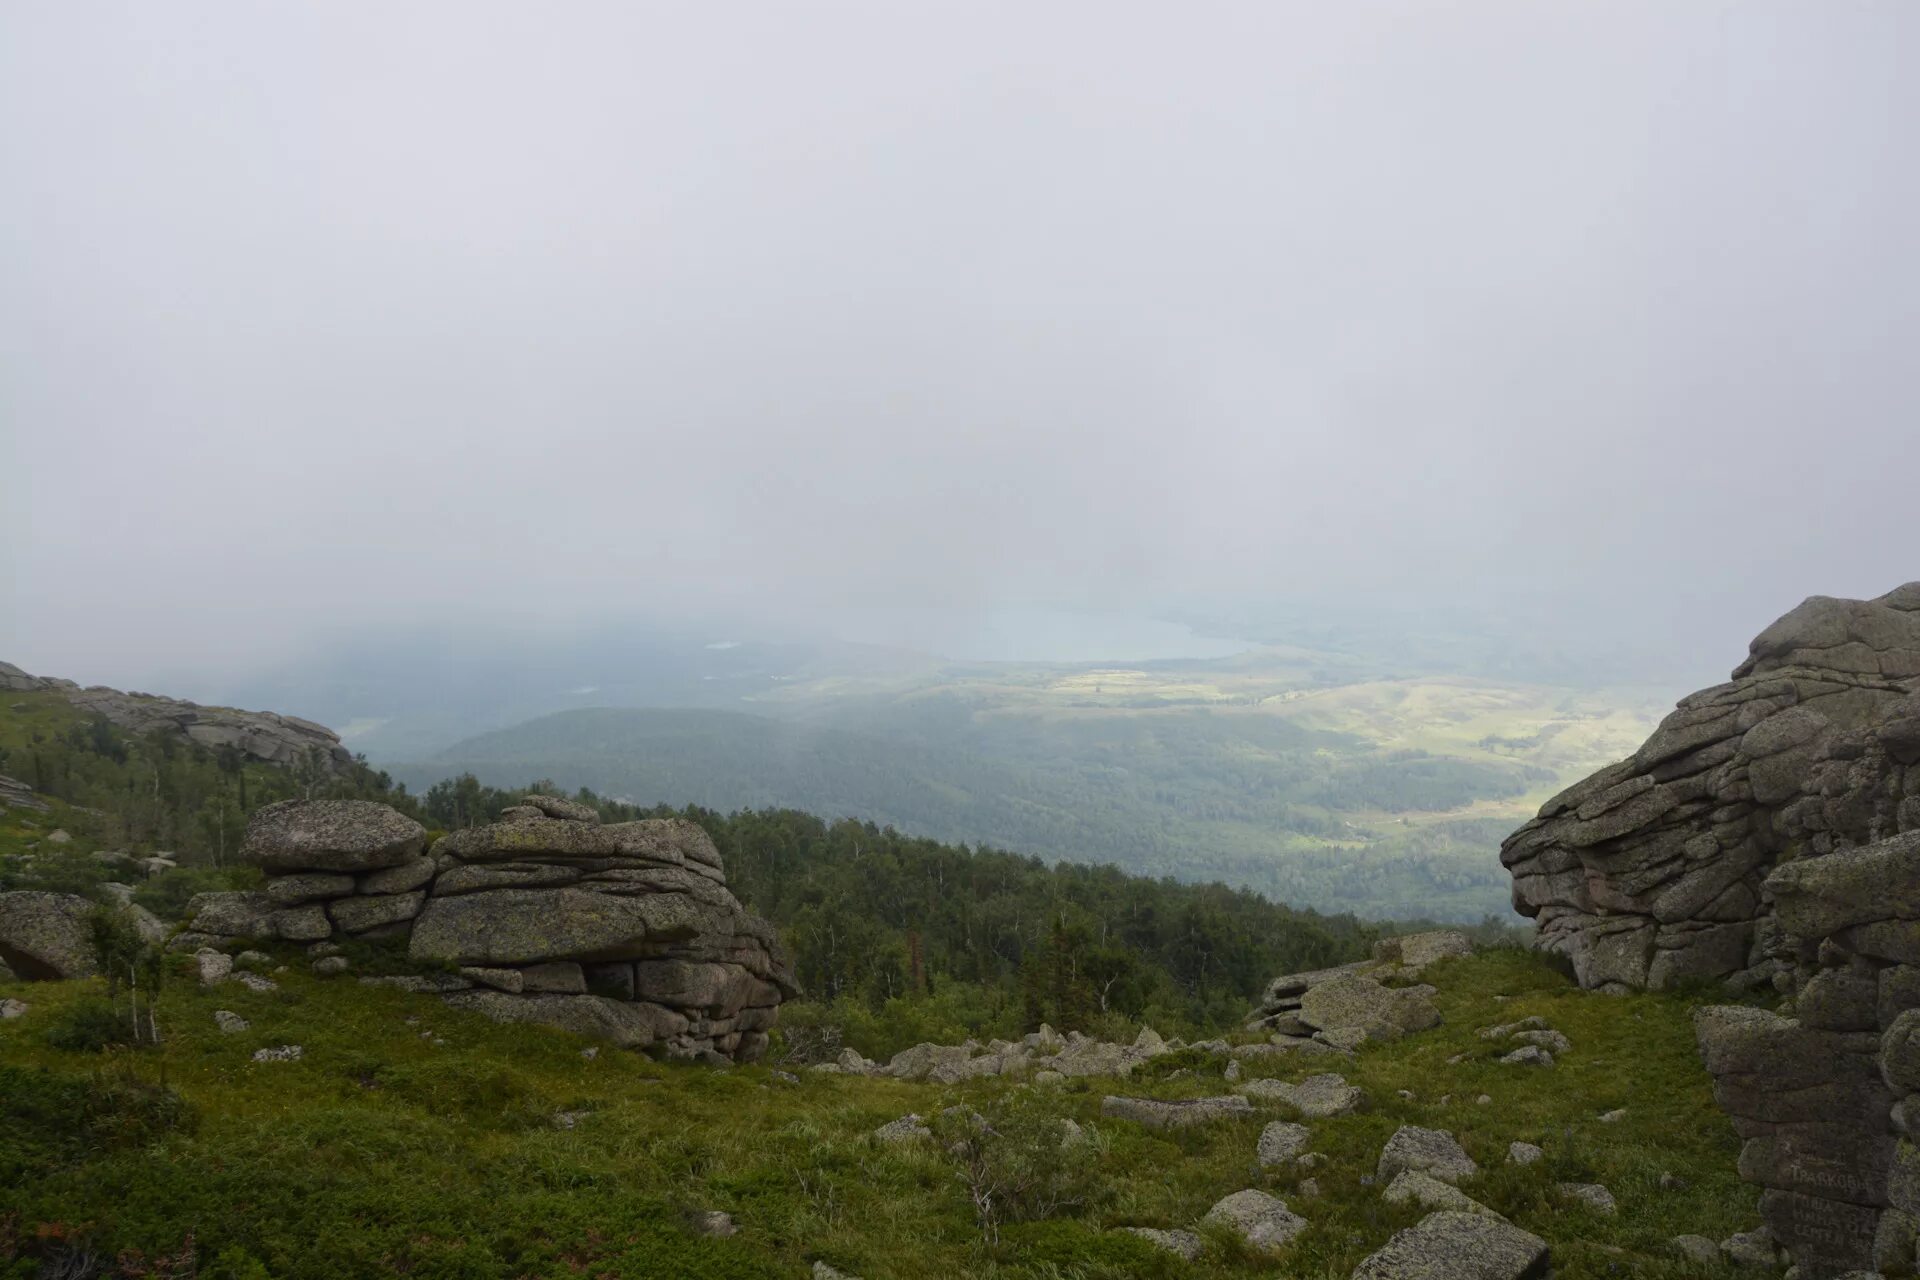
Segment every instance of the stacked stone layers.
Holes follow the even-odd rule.
[[[447,1000],[502,1020],[543,1022],[580,1029],[637,1047],[656,1046],[671,1055],[751,1059],[763,1052],[780,1003],[798,992],[773,927],[746,911],[727,888],[719,854],[700,827],[677,819],[602,825],[591,809],[546,797],[530,797],[527,805],[508,811],[499,824],[454,833],[434,845],[436,876],[409,943],[415,960],[461,964],[467,977],[491,989],[454,993]]]
[[[1920,829],[1920,582],[1868,602],[1812,597],[1760,634],[1731,682],[1686,697],[1634,756],[1599,772],[1557,796],[1504,844],[1501,855],[1512,876],[1514,909],[1539,919],[1538,946],[1568,956],[1583,987],[1612,991],[1665,986],[1691,978],[1727,978],[1748,986],[1762,985],[1792,966],[1792,954],[1775,923],[1766,878],[1774,867]]]
[[[1696,1016],[1697,1033],[1718,1100],[1746,1141],[1738,1166],[1743,1177],[1764,1187],[1761,1209],[1771,1231],[1811,1278],[1867,1270],[1909,1275],[1915,1267],[1915,1238],[1920,1226],[1920,983],[1920,831],[1878,843],[1794,862],[1775,870],[1764,883],[1791,964],[1778,984],[1793,991],[1793,1018],[1744,1007],[1705,1008]]]
[[[193,932],[223,937],[276,938],[292,942],[315,943],[350,936],[370,938],[404,936],[423,905],[436,865],[425,853],[426,831],[417,823],[385,805],[364,801],[294,800],[263,807],[251,818],[242,855],[269,875],[261,892],[200,894],[187,905]]]

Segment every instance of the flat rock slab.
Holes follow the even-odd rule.
[[[257,809],[249,822],[242,856],[271,872],[309,871],[354,872],[375,870],[407,862],[422,854],[427,836],[421,825],[388,806],[369,801],[347,800],[288,800]]]
[[[1122,1227],[1119,1231],[1140,1238],[1157,1247],[1189,1261],[1198,1260],[1203,1248],[1201,1237],[1191,1231],[1179,1230],[1166,1230],[1142,1227]]]
[[[1478,1173],[1478,1166],[1467,1154],[1450,1132],[1403,1125],[1389,1140],[1379,1159],[1376,1176],[1387,1181],[1405,1169],[1421,1172],[1447,1183],[1454,1183]]]
[[[1332,1072],[1309,1077],[1297,1084],[1268,1079],[1250,1081],[1239,1087],[1240,1092],[1253,1099],[1283,1103],[1309,1118],[1329,1118],[1354,1112],[1366,1103],[1364,1091],[1348,1084],[1342,1076]]]
[[[1460,1190],[1425,1173],[1409,1169],[1397,1174],[1383,1193],[1383,1199],[1390,1203],[1412,1202],[1426,1208],[1438,1210],[1451,1210],[1497,1217],[1503,1217]]]
[[[1548,1248],[1545,1241],[1503,1220],[1467,1212],[1441,1211],[1428,1216],[1418,1224],[1397,1233],[1382,1248],[1362,1261],[1352,1273],[1352,1280],[1533,1280],[1548,1273]]]
[[[1109,1118],[1130,1120],[1150,1129],[1162,1130],[1209,1123],[1252,1114],[1252,1106],[1246,1097],[1230,1095],[1172,1101],[1113,1096],[1103,1098],[1102,1115]]]

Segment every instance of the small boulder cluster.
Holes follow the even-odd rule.
[[[1330,968],[1285,975],[1271,980],[1247,1029],[1272,1033],[1280,1044],[1311,1041],[1344,1051],[1369,1041],[1391,1040],[1438,1025],[1442,1019],[1431,999],[1435,989],[1428,985],[1392,986],[1386,984],[1416,979],[1437,961],[1473,954],[1473,942],[1462,932],[1445,930],[1385,939],[1376,945],[1373,959]]]
[[[418,823],[383,804],[352,800],[292,800],[262,807],[250,820],[242,856],[264,869],[268,877],[261,891],[199,894],[187,904],[188,932],[173,944],[178,950],[220,944],[237,939],[274,939],[311,945],[348,937],[378,938],[404,936],[425,902],[427,887],[435,875],[435,861],[425,854],[426,832]]]
[[[490,825],[454,832],[427,850],[425,830],[388,806],[359,801],[288,801],[258,810],[249,828],[244,855],[270,873],[263,891],[199,895],[188,904],[189,928],[171,944],[181,950],[215,951],[241,938],[306,943],[322,975],[346,970],[342,941],[386,939],[417,962],[422,972],[362,980],[430,993],[499,1021],[540,1023],[683,1059],[749,1060],[763,1053],[780,1004],[798,991],[774,928],[746,911],[727,888],[719,852],[698,825],[676,819],[603,824],[593,808],[562,798],[534,794]]]

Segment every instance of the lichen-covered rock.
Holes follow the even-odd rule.
[[[1222,1225],[1255,1248],[1270,1249],[1285,1245],[1308,1227],[1308,1220],[1291,1211],[1284,1200],[1257,1189],[1248,1189],[1226,1196],[1214,1204],[1205,1216],[1205,1221]]]
[[[1396,1174],[1381,1196],[1388,1203],[1414,1203],[1426,1208],[1452,1210],[1496,1217],[1503,1216],[1468,1196],[1457,1188],[1426,1173],[1409,1169]]]
[[[0,959],[21,978],[29,980],[66,979],[91,976],[99,970],[89,920],[96,904],[77,895],[37,891],[0,892]]]
[[[1159,1248],[1189,1261],[1197,1261],[1203,1250],[1203,1242],[1197,1234],[1183,1230],[1167,1230],[1143,1227],[1121,1227],[1119,1231],[1135,1236]]]
[[[368,801],[346,800],[288,800],[257,809],[249,822],[242,856],[271,872],[364,872],[406,863],[422,854],[426,831],[416,822],[388,806]]]
[[[1387,1142],[1378,1161],[1376,1176],[1384,1182],[1404,1170],[1417,1171],[1451,1184],[1478,1173],[1478,1167],[1450,1132],[1403,1125]]]
[[[1176,1100],[1163,1100],[1109,1095],[1102,1099],[1101,1114],[1109,1118],[1130,1120],[1150,1129],[1161,1130],[1187,1127],[1247,1116],[1253,1111],[1250,1102],[1244,1096],[1232,1095]]]
[[[1911,584],[1872,601],[1811,598],[1760,634],[1731,682],[1686,697],[1635,755],[1561,792],[1504,844],[1501,858],[1512,874],[1514,907],[1539,919],[1539,946],[1568,956],[1583,987],[1607,990],[1660,987],[1695,978],[1730,978],[1749,986],[1765,985],[1791,956],[1772,917],[1789,933],[1831,932],[1843,916],[1861,911],[1860,884],[1914,854],[1883,849],[1873,864],[1855,859],[1817,870],[1802,862],[1920,829],[1920,584]],[[1785,896],[1771,893],[1767,874],[1777,866]]]
[[[197,932],[224,937],[245,938],[273,938],[279,936],[272,920],[279,909],[265,892],[221,891],[196,894],[188,900],[183,913],[191,929]]]
[[[1317,984],[1303,993],[1297,1017],[1323,1033],[1358,1028],[1367,1038],[1389,1040],[1438,1025],[1442,1017],[1430,999],[1432,987],[1392,988],[1362,974],[1348,974]]]
[[[1265,1126],[1258,1140],[1256,1151],[1257,1162],[1263,1168],[1277,1167],[1294,1161],[1311,1139],[1311,1131],[1304,1125],[1283,1121],[1274,1121]]]
[[[1546,1274],[1549,1254],[1545,1241],[1501,1219],[1481,1214],[1447,1210],[1433,1213],[1414,1226],[1396,1233],[1382,1248],[1363,1260],[1352,1273],[1352,1280],[1529,1280]]]
[[[1248,1097],[1263,1101],[1278,1102],[1294,1108],[1301,1115],[1310,1118],[1328,1118],[1348,1114],[1361,1108],[1367,1099],[1364,1091],[1347,1083],[1344,1077],[1332,1072],[1308,1077],[1297,1084],[1271,1079],[1249,1081],[1238,1087],[1238,1092]]]

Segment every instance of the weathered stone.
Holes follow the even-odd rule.
[[[1510,1143],[1507,1160],[1509,1164],[1524,1165],[1531,1165],[1543,1159],[1544,1151],[1537,1145],[1516,1141]]]
[[[688,1030],[688,1018],[658,1005],[613,1000],[591,995],[514,995],[499,991],[474,989],[444,996],[450,1006],[480,1013],[497,1022],[526,1022],[542,1024],[573,1033],[606,1040],[622,1047],[642,1048],[667,1040]]]
[[[25,890],[0,893],[0,958],[18,977],[29,980],[63,979],[89,977],[99,970],[89,922],[96,904],[77,895]]]
[[[353,877],[343,874],[313,872],[280,876],[269,879],[264,886],[268,901],[276,907],[292,907],[351,894],[356,886]]]
[[[883,1125],[873,1131],[872,1137],[879,1142],[893,1144],[932,1137],[932,1131],[918,1114],[909,1114]]]
[[[348,933],[363,933],[377,927],[411,920],[419,913],[426,898],[425,891],[337,899],[328,904],[327,911],[334,924],[342,931]]]
[[[599,813],[589,805],[561,797],[530,793],[519,802],[523,806],[537,810],[549,818],[598,825],[601,821]]]
[[[260,808],[250,818],[242,855],[270,871],[311,871],[354,872],[372,870],[407,862],[423,852],[426,831],[416,822],[388,806],[363,800],[288,800]]]
[[[1187,1127],[1250,1115],[1253,1108],[1246,1097],[1230,1095],[1169,1101],[1108,1095],[1102,1100],[1101,1114],[1109,1118],[1131,1120],[1147,1128],[1159,1130]]]
[[[1258,1140],[1256,1155],[1259,1165],[1264,1168],[1277,1166],[1293,1161],[1304,1149],[1311,1138],[1311,1131],[1304,1125],[1275,1120],[1265,1126]]]
[[[214,1021],[221,1032],[228,1034],[234,1034],[244,1032],[250,1029],[250,1022],[238,1014],[228,1010],[215,1010],[213,1014]]]
[[[1366,1102],[1365,1092],[1347,1083],[1339,1074],[1327,1073],[1309,1077],[1297,1084],[1271,1079],[1252,1080],[1238,1086],[1238,1093],[1257,1100],[1284,1103],[1307,1118],[1328,1118],[1348,1114],[1361,1108]]]
[[[1549,1254],[1545,1241],[1505,1221],[1486,1215],[1447,1210],[1433,1213],[1413,1227],[1395,1233],[1383,1247],[1363,1260],[1352,1273],[1352,1280],[1533,1280],[1546,1274]]]
[[[1214,1204],[1205,1217],[1206,1221],[1224,1226],[1253,1247],[1263,1249],[1277,1248],[1288,1243],[1308,1226],[1307,1220],[1292,1212],[1284,1201],[1263,1191],[1248,1189],[1226,1196]]]
[[[424,888],[434,877],[436,864],[432,858],[422,856],[394,866],[366,874],[359,878],[356,891],[361,894],[401,894]]]
[[[313,904],[305,906],[274,911],[267,917],[266,935],[294,942],[313,942],[325,940],[332,936],[333,924],[324,905]]]
[[[1197,1261],[1203,1250],[1203,1242],[1197,1234],[1182,1230],[1166,1230],[1143,1227],[1121,1227],[1119,1231],[1136,1236],[1159,1248],[1189,1261]]]
[[[277,909],[265,892],[210,892],[195,895],[187,901],[184,914],[195,931],[230,937],[270,938],[278,936],[271,921]]]
[[[1617,1203],[1609,1189],[1603,1185],[1563,1182],[1557,1185],[1558,1192],[1569,1200],[1600,1213],[1610,1215],[1617,1212]]]
[[[1428,1174],[1447,1183],[1454,1183],[1478,1173],[1478,1166],[1465,1152],[1450,1132],[1403,1125],[1388,1141],[1378,1161],[1376,1176],[1385,1182],[1403,1170],[1413,1170]]]
[[[523,991],[533,993],[586,994],[587,985],[582,966],[576,962],[560,961],[525,966],[520,971]]]
[[[1381,1195],[1389,1203],[1414,1203],[1426,1208],[1452,1210],[1496,1217],[1501,1216],[1456,1188],[1425,1173],[1409,1169],[1399,1172]]]
[[[1393,1039],[1440,1024],[1440,1013],[1421,988],[1395,989],[1361,975],[1346,975],[1316,985],[1303,994],[1298,1015],[1301,1020],[1323,1031],[1358,1027],[1373,1039]]]

